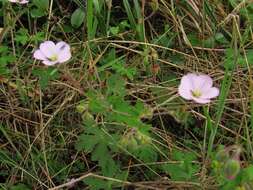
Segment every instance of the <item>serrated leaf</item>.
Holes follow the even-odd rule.
[[[121,96],[125,95],[125,82],[120,75],[113,75],[108,78],[107,83],[108,88],[107,93],[108,95],[112,93],[115,94],[121,95]]]
[[[54,68],[49,68],[45,69],[45,68],[40,69],[38,68],[39,69],[34,69],[32,72],[33,75],[39,77],[39,83],[41,88],[44,89],[46,88],[50,80],[53,80],[58,78],[59,76],[58,70]]]
[[[79,151],[84,150],[88,152],[92,151],[94,148],[99,142],[99,137],[94,135],[89,135],[83,134],[79,136],[79,140],[76,145],[76,149]]]
[[[89,98],[89,110],[94,113],[106,113],[109,109],[110,106],[108,102],[102,97],[95,97],[93,98]]]
[[[7,76],[10,74],[10,69],[8,68],[8,64],[13,62],[17,59],[10,53],[10,50],[5,46],[1,46],[0,49],[0,75]]]
[[[99,143],[95,148],[92,154],[92,159],[93,161],[97,161],[99,162],[99,166],[103,169],[102,170],[103,175],[112,176],[113,176],[118,169],[115,163],[109,150],[107,145],[104,143]]]
[[[15,41],[22,44],[23,45],[24,45],[29,42],[30,36],[27,29],[23,28],[22,28],[18,30],[15,36]]]
[[[38,32],[32,36],[31,37],[31,41],[35,42],[36,43],[40,42],[38,41],[43,41],[45,38],[45,33],[43,32]]]
[[[171,176],[172,180],[186,180],[186,181],[195,179],[194,176],[194,175],[197,171],[198,173],[199,167],[197,164],[193,164],[192,161],[194,161],[196,158],[195,154],[194,154],[190,152],[184,152],[177,150],[173,150],[172,155],[172,159],[180,162],[178,163],[174,164],[166,164],[162,166],[162,169]]]
[[[141,145],[143,146],[139,147],[135,153],[136,156],[140,159],[145,162],[156,162],[158,157],[157,153],[151,145]]]
[[[181,165],[177,164],[167,164],[163,166],[163,170],[170,175],[171,179],[174,180],[188,180],[190,176],[189,175],[186,171],[183,170]]]

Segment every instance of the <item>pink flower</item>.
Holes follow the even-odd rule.
[[[34,52],[33,56],[35,59],[42,60],[42,62],[46,65],[50,65],[48,66],[54,65],[58,63],[62,63],[68,61],[71,57],[71,55],[70,46],[66,43],[62,41],[55,44],[54,42],[50,41],[46,41],[42,43],[41,42],[39,49]]]
[[[29,2],[29,0],[9,0],[9,2],[23,4],[25,4]]]
[[[207,75],[199,75],[191,73],[188,73],[188,74],[182,77],[181,82],[178,89],[179,93],[180,96],[187,100],[192,100],[198,103],[203,104],[208,103],[212,100],[209,100],[216,97],[219,95],[219,89],[215,87],[211,87],[213,86],[213,82],[211,78]]]

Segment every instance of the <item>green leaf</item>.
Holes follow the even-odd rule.
[[[30,188],[29,188],[25,185],[20,183],[20,184],[15,185],[10,188],[10,190],[30,190]]]
[[[99,166],[101,167],[103,175],[109,176],[113,176],[119,168],[118,167],[112,158],[112,155],[108,148],[108,146],[104,143],[99,143],[94,150],[92,154],[92,159],[93,161],[97,161],[99,162]]]
[[[224,35],[221,33],[216,33],[215,36],[215,40],[221,44],[228,44],[228,42]]]
[[[135,152],[134,154],[140,159],[145,162],[156,162],[158,157],[157,153],[154,148],[150,145],[141,145]]]
[[[49,0],[34,0],[32,1],[35,6],[39,9],[43,11],[47,11],[49,7]]]
[[[184,172],[182,165],[172,164],[167,164],[163,166],[163,170],[170,175],[171,179],[174,180],[180,181],[182,180],[186,180],[186,181],[188,180],[190,176],[189,175],[185,170]]]
[[[39,83],[41,88],[44,89],[46,88],[50,80],[53,80],[58,78],[59,77],[58,70],[54,68],[48,67],[50,68],[38,68],[33,70],[32,73],[35,76],[39,77]]]
[[[13,56],[8,48],[9,47],[4,46],[0,46],[0,75],[5,76],[9,76],[10,72],[10,68],[9,70],[8,65],[9,64],[15,61],[16,60],[14,56]]]
[[[120,75],[113,75],[109,77],[107,81],[108,88],[107,93],[108,95],[112,93],[114,94],[123,95],[121,96],[125,95],[125,82]]]
[[[133,80],[133,78],[136,73],[136,68],[132,67],[126,67],[124,64],[123,59],[122,61],[116,62],[116,63],[112,65],[112,69],[116,71],[116,72],[122,76],[126,76],[131,80]]]
[[[77,144],[76,143],[76,147],[79,151],[83,150],[91,152],[91,160],[94,161],[98,161],[98,164],[101,168],[102,173],[104,176],[108,176],[112,177],[120,170],[116,163],[115,162],[112,157],[112,151],[114,151],[117,149],[111,147],[115,146],[118,146],[116,144],[111,142],[117,141],[110,136],[107,136],[107,134],[97,126],[92,125],[94,126],[86,126],[85,129],[84,133],[79,137],[79,140]]]
[[[115,26],[117,27],[110,27],[110,29],[109,29],[111,34],[113,35],[117,35],[119,32],[119,26]]]
[[[79,28],[82,24],[84,22],[85,16],[85,11],[84,13],[83,9],[79,8],[77,8],[73,13],[71,16],[71,25],[75,28]]]
[[[99,142],[99,136],[91,135],[90,135],[83,134],[79,136],[79,140],[76,144],[76,149],[79,151],[84,150],[88,152],[92,151],[94,148]]]
[[[162,169],[167,173],[170,175],[172,180],[181,180],[186,181],[193,180],[195,179],[194,174],[198,172],[199,168],[200,167],[196,164],[192,163],[192,161],[196,160],[196,157],[194,153],[188,152],[184,152],[177,150],[173,150],[172,155],[172,159],[176,161],[179,161],[179,163],[174,164],[166,164],[162,166]]]
[[[251,182],[249,181],[253,182],[253,165],[249,165],[248,167],[243,169],[242,172],[242,178],[244,182]]]
[[[45,16],[45,12],[44,11],[40,9],[35,8],[33,9],[32,9],[30,13],[32,18],[39,18],[43,16]]]
[[[87,95],[89,99],[89,106],[88,106],[90,111],[94,113],[105,113],[110,109],[110,105],[101,94],[94,91],[89,91],[87,94]]]
[[[74,28],[70,25],[63,25],[62,28],[65,33],[70,33],[74,32]]]
[[[44,40],[45,38],[45,33],[43,32],[38,32],[32,36],[31,37],[31,41],[37,43]]]
[[[119,25],[120,29],[120,31],[124,32],[126,30],[129,28],[130,28],[130,26],[127,20],[122,20],[124,21],[121,21]]]
[[[16,42],[21,44],[24,45],[29,42],[30,36],[27,29],[23,28],[20,29],[16,32],[15,39]]]

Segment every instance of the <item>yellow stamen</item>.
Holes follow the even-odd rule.
[[[192,95],[197,98],[199,98],[202,94],[200,90],[196,89],[197,90],[192,91]]]
[[[59,58],[58,57],[57,55],[53,55],[47,59],[51,60],[49,61],[55,61]]]

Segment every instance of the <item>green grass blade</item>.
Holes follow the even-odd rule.
[[[128,18],[128,19],[132,28],[135,29],[136,27],[136,22],[134,18],[133,14],[131,10],[131,7],[128,1],[129,0],[123,0],[123,2]]]
[[[228,56],[227,59],[225,63],[225,69],[224,80],[223,78],[221,89],[219,98],[218,102],[218,106],[216,114],[216,118],[215,122],[214,127],[211,132],[210,139],[209,137],[208,151],[208,155],[209,157],[212,151],[214,142],[217,132],[219,124],[221,120],[222,115],[225,107],[225,102],[229,92],[232,82],[232,78],[233,72],[238,61],[238,57],[239,55],[237,39],[238,39],[236,26],[235,25],[234,27],[233,34],[233,38],[232,45],[231,45],[233,49],[233,63],[230,63],[230,60]],[[234,23],[234,25],[238,24],[236,23]]]
[[[145,31],[144,20],[141,10],[141,6],[140,8],[139,2],[138,0],[134,0],[135,11],[136,13],[138,24],[136,26],[136,30],[138,34],[139,38],[140,41],[144,42],[145,40]]]
[[[88,0],[87,3],[87,30],[88,40],[92,40],[95,36],[94,31],[94,22],[93,7],[93,0]]]

